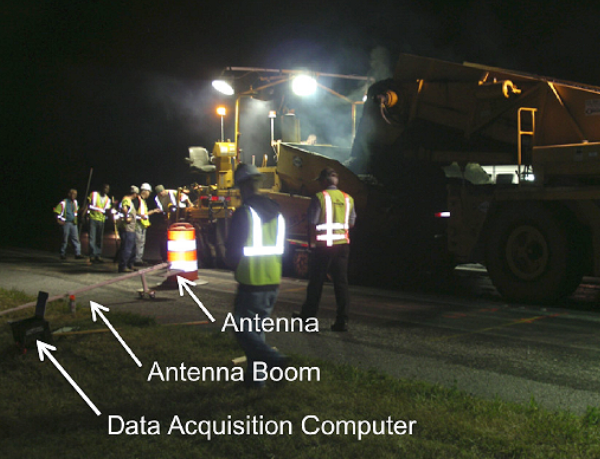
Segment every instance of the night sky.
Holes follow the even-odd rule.
[[[200,145],[210,149],[220,135],[220,121],[214,110],[219,103],[229,104],[231,115],[225,119],[226,137],[233,137],[233,100],[216,95],[209,82],[226,66],[239,66],[294,69],[301,66],[318,72],[386,76],[400,52],[460,62],[467,61],[600,85],[600,35],[598,23],[600,6],[597,2],[519,1],[488,2],[461,0],[346,2],[209,2],[172,0],[168,2],[120,1],[10,1],[2,7],[2,118],[5,189],[10,190],[8,215],[21,217],[20,225],[3,224],[5,245],[30,232],[22,230],[53,223],[51,209],[71,187],[77,187],[82,201],[90,168],[94,169],[92,189],[109,182],[118,200],[131,184],[152,183],[174,187],[191,182],[184,161],[189,146]]]

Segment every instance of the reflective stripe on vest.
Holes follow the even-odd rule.
[[[57,218],[62,221],[66,221],[66,203],[65,201],[61,201],[56,207],[53,212],[58,213]]]
[[[139,203],[138,212],[136,215],[136,219],[140,225],[146,228],[150,226],[150,223],[148,213],[148,209],[147,205],[146,200],[138,196],[137,198]]]
[[[254,209],[249,207],[252,223],[252,238],[253,246],[244,246],[244,256],[282,255],[284,251],[285,231],[285,222],[283,216],[279,213],[277,224],[277,233],[276,244],[273,246],[263,246],[263,236],[262,221]]]
[[[63,200],[55,207],[54,212],[58,214],[57,218],[62,221],[66,221],[66,206],[67,200]],[[74,222],[75,223],[77,222],[78,210],[78,202],[76,201],[72,201],[73,206]]]
[[[123,227],[127,225],[126,219],[131,217],[132,212],[136,212],[132,201],[130,197],[125,197],[119,205],[119,211],[115,213],[115,221],[119,221],[119,224]],[[128,209],[127,214],[122,210],[125,205]]]
[[[103,199],[98,192],[92,192],[90,206],[90,210],[92,210],[103,213],[110,207],[109,202],[110,204],[110,200],[107,194]]]
[[[104,222],[106,217],[105,216],[105,211],[111,207],[111,200],[107,194],[103,199],[98,192],[92,192],[89,201],[90,201],[89,210],[90,218],[94,220]]]
[[[333,221],[333,213],[334,215],[332,200],[328,192],[324,190],[322,192],[325,204],[325,222],[316,226],[317,233],[316,238],[317,241],[325,241],[327,246],[333,246],[334,241],[345,240],[349,244],[349,237],[348,232],[349,228],[350,206],[350,197],[346,193],[342,192],[345,202],[345,217],[343,223]],[[341,230],[344,232],[339,232]]]
[[[177,207],[176,192],[173,190],[167,190],[168,196],[172,207]],[[162,204],[158,195],[156,196],[155,197],[155,202],[157,206],[162,212],[166,212]],[[181,204],[180,207],[182,207]]]

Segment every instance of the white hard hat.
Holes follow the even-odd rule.
[[[147,183],[143,183],[141,186],[141,190],[144,191],[152,191],[151,185]]]

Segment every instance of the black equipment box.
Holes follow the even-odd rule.
[[[52,343],[52,336],[48,322],[44,319],[46,304],[48,297],[48,293],[39,291],[35,316],[31,318],[21,320],[9,323],[12,329],[13,337],[16,343],[23,353],[31,349],[35,349],[37,340],[43,341],[47,343]]]

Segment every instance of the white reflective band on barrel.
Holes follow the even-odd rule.
[[[168,252],[181,252],[196,251],[196,239],[193,240],[171,240],[167,241],[168,247]]]
[[[326,241],[328,246],[333,246],[333,241],[338,240],[347,239],[347,235],[343,233],[334,234],[333,231],[342,229],[347,231],[349,228],[350,204],[350,200],[348,195],[344,193],[345,201],[345,223],[333,223],[333,215],[332,202],[331,198],[327,192],[323,190],[323,194],[325,202],[325,216],[326,222],[316,226],[316,231],[325,231],[325,234],[320,234],[316,236],[316,240],[321,241]]]
[[[197,260],[193,260],[195,261],[176,261],[170,262],[169,270],[178,270],[186,272],[190,272],[197,271],[198,269],[198,265]]]
[[[244,256],[254,256],[277,255],[283,254],[284,250],[285,232],[285,222],[283,216],[279,213],[277,225],[277,234],[276,245],[272,246],[263,246],[262,235],[262,221],[256,212],[250,206],[249,208],[252,219],[252,234],[253,246],[244,246]]]
[[[167,245],[168,251],[169,269],[174,270],[179,270],[188,273],[196,272],[198,270],[197,255],[197,244],[194,231],[191,225],[184,224],[190,227],[190,229],[184,230],[187,234],[181,231],[169,229]]]

